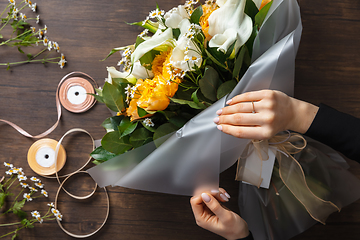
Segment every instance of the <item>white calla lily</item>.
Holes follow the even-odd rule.
[[[186,18],[190,18],[190,17],[186,10],[184,5],[178,5],[180,6],[176,7],[173,8],[164,15],[165,21],[165,25],[172,28],[179,28],[179,25],[182,20]]]
[[[112,83],[112,79],[115,78],[124,78],[126,79],[133,84],[137,83],[136,82],[136,78],[131,74],[128,73],[130,72],[121,72],[117,70],[113,67],[107,67],[108,75],[108,79],[107,77],[106,82]]]
[[[108,78],[106,80],[107,82],[112,83],[112,79],[115,78],[123,78],[127,79],[130,83],[135,84],[138,78],[139,79],[143,79],[150,78],[154,77],[154,74],[149,70],[142,66],[139,61],[138,61],[133,64],[133,68],[131,73],[130,75],[130,71],[128,71],[122,72],[117,70],[113,67],[107,67],[108,74]]]
[[[240,47],[248,40],[251,35],[253,26],[252,21],[250,17],[244,13],[245,3],[246,5],[246,0],[228,0],[224,3],[224,1],[225,0],[221,0],[222,6],[211,14],[208,20],[209,24],[209,29],[208,33],[213,36],[209,43],[209,47],[217,47],[219,51],[226,52],[229,46],[236,41],[235,46],[235,53],[237,53]]]
[[[134,52],[132,54],[131,59],[132,63],[134,63],[140,59],[143,55],[150,51],[154,49],[156,50],[159,49],[159,50],[165,48],[169,46],[171,47],[175,47],[175,41],[173,38],[172,30],[173,29],[169,28],[162,32],[158,31],[153,37],[148,40],[145,41],[138,45]]]
[[[253,1],[257,7],[259,9],[261,5],[263,0],[253,0]]]

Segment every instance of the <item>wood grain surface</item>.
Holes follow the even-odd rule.
[[[0,118],[11,121],[21,126],[30,133],[36,135],[48,129],[56,120],[55,90],[61,78],[68,73],[74,71],[81,71],[91,75],[101,86],[107,74],[106,66],[115,66],[119,58],[118,53],[103,62],[99,60],[104,58],[112,48],[132,44],[142,28],[127,25],[126,22],[140,22],[157,4],[166,11],[184,2],[180,0],[169,1],[163,0],[104,0],[100,1],[90,0],[83,1],[65,0],[60,1],[48,0],[38,0],[38,13],[41,19],[41,26],[47,25],[49,39],[58,42],[68,62],[65,68],[61,69],[55,64],[26,64],[14,67],[7,71],[5,67],[0,67]],[[344,0],[323,1],[317,0],[299,0],[302,16],[303,34],[296,62],[295,97],[316,104],[322,102],[360,118],[360,1]],[[107,223],[101,231],[88,239],[218,239],[222,238],[198,227],[195,223],[191,210],[188,197],[140,191],[116,187],[109,187],[110,203],[110,215]],[[86,234],[96,229],[102,223],[106,210],[106,200],[103,190],[99,190],[92,199],[81,201],[75,200],[62,193],[59,202],[59,208],[63,215],[63,223],[65,228],[77,234]],[[330,240],[343,238],[351,240],[360,239],[360,200],[344,208],[340,213],[331,214],[326,225],[318,224],[293,239],[298,240]],[[106,132],[100,125],[110,114],[105,105],[98,103],[86,113],[76,114],[64,110],[59,126],[48,137],[57,140],[69,129],[77,127],[83,128],[90,132],[95,139],[100,139]],[[0,162],[9,162],[23,168],[27,176],[35,175],[27,164],[27,152],[34,140],[22,136],[6,124],[0,123]],[[64,144],[68,157],[66,165],[61,172],[66,173],[74,170],[85,162],[91,149],[90,139],[85,134],[73,134],[65,139]],[[25,229],[20,232],[18,239],[73,239],[62,232],[55,221],[40,223],[33,229]],[[226,189],[232,197],[227,207],[238,213],[237,200],[238,184],[234,179],[236,168],[232,167],[220,175],[220,185]],[[57,181],[40,177],[49,193],[49,199],[40,198],[25,207],[27,211],[37,210],[43,212],[47,210],[46,202],[53,201],[58,186]],[[72,192],[82,196],[91,191],[93,182],[87,175],[78,175],[65,186]],[[18,61],[24,58],[16,49],[2,46],[0,50],[0,62]],[[360,178],[360,168],[357,163],[351,162],[351,171]],[[0,235],[15,229],[12,227],[0,228]],[[0,11],[8,4],[8,0],[0,0]],[[0,223],[8,222],[15,219],[0,217]],[[4,174],[5,168],[1,164],[0,175]],[[29,16],[37,16],[29,12]],[[29,51],[37,51],[40,47]]]

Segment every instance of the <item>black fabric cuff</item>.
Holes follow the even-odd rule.
[[[244,238],[238,239],[236,240],[253,240],[253,237],[251,232],[249,230],[249,235],[248,236]]]
[[[308,130],[305,134],[306,135],[325,144],[342,153],[349,158],[360,162],[360,119],[354,117],[348,114],[343,113],[336,110],[324,104],[320,104],[319,109],[311,125]]]

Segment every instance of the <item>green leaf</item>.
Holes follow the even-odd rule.
[[[185,118],[179,117],[172,117],[174,118],[170,118],[169,121],[171,123],[177,127],[180,128],[184,126],[186,124],[187,120]]]
[[[0,38],[3,38],[3,35],[0,34]]]
[[[233,78],[236,78],[236,80],[239,76],[240,71],[242,67],[245,54],[248,51],[246,45],[244,45],[241,49],[235,61],[235,63],[233,73]]]
[[[172,30],[173,34],[173,36],[175,39],[179,39],[178,38],[180,35],[181,34],[180,29],[177,28]]]
[[[104,121],[101,125],[103,127],[104,127],[107,132],[118,131],[118,127],[121,121],[124,117],[125,116],[114,116],[106,119]]]
[[[27,56],[27,57],[29,61],[32,60],[33,57],[32,54],[28,53]]]
[[[23,199],[23,200],[19,202],[15,201],[15,202],[12,208],[13,213],[16,214],[18,213],[18,210],[19,212],[24,205],[26,200],[27,199]]]
[[[17,233],[18,232],[15,232],[11,239],[12,240],[13,240],[18,236]]]
[[[149,114],[147,111],[142,108],[141,108],[137,106],[137,111],[140,118],[141,118]]]
[[[199,80],[199,84],[201,92],[206,98],[211,100],[212,101],[216,101],[217,99],[217,94],[216,94],[218,86],[221,84],[221,81],[217,72],[215,69],[209,66],[206,66],[205,71],[203,78]]]
[[[144,128],[140,128],[135,131],[134,131],[130,137],[130,142],[133,146],[135,148],[139,147],[149,142],[150,141],[152,141],[152,132],[151,132]]]
[[[143,122],[145,121],[141,121],[142,126],[151,132],[155,132],[156,130],[154,127],[148,126]]]
[[[107,82],[105,82],[102,93],[103,93],[103,99],[107,107],[113,111],[118,112],[120,112],[125,108],[123,96],[116,86],[113,85]]]
[[[120,139],[120,136],[119,131],[115,131],[104,134],[106,135],[102,138],[101,145],[102,145],[104,149],[117,155],[120,154],[121,154],[132,148],[131,143],[130,145],[128,136],[126,136]]]
[[[184,105],[186,104],[192,108],[197,109],[205,109],[206,107],[203,103],[202,105],[200,104],[196,104],[195,102],[181,99],[170,98],[170,100],[176,103]]]
[[[221,85],[220,86],[218,89],[217,94],[217,98],[220,99],[229,93],[234,89],[237,84],[237,81],[235,80],[230,80],[232,81],[227,81]]]
[[[217,65],[224,69],[226,69],[226,65],[224,65],[226,60],[225,54],[220,51],[217,51],[217,48],[212,48],[208,47],[207,49],[204,49],[208,57]]]
[[[23,54],[25,54],[23,50],[22,51],[21,47],[18,47],[18,51]]]
[[[86,93],[94,97],[98,102],[105,103],[103,97],[96,94],[90,93]]]
[[[106,161],[116,156],[117,155],[106,150],[101,146],[97,148],[89,155],[93,158],[101,162]]]
[[[149,51],[143,55],[140,59],[140,61],[141,65],[146,66],[150,66],[153,61],[155,57],[156,53],[158,53],[158,51],[152,50],[150,51]],[[137,37],[136,42],[136,47],[141,43],[145,41],[145,40],[141,39],[143,38]]]
[[[122,119],[118,127],[118,130],[120,134],[120,138],[121,138],[132,133],[133,133],[136,128],[138,124],[138,121],[132,122],[131,122],[129,117],[126,117]]]
[[[22,219],[21,222],[22,225],[27,228],[34,228],[34,225],[27,219]]]
[[[125,78],[112,78],[112,80],[116,85],[125,84],[130,84],[130,82]]]
[[[256,15],[259,11],[253,0],[246,0],[246,3],[244,11],[248,16],[252,18],[252,20],[254,20]]]
[[[273,2],[274,1],[271,1],[267,4],[256,14],[255,19],[255,25],[259,27],[258,28],[259,30],[263,23],[263,21],[264,21],[269,10]]]
[[[16,214],[20,219],[25,219],[27,217],[27,213],[25,211],[19,210],[18,210]]]
[[[197,90],[193,92],[191,96],[191,99],[197,104],[201,103],[200,102],[197,96],[198,89],[195,89]]]
[[[202,6],[198,6],[193,12],[191,15],[190,20],[191,23],[199,24],[200,18],[203,14],[203,11]]]
[[[160,138],[173,132],[177,131],[179,128],[173,124],[171,123],[166,123],[157,128],[156,132],[154,134],[153,138],[157,147],[159,145],[155,140]]]
[[[1,192],[0,195],[0,208],[4,205],[6,198],[9,194],[7,193]]]
[[[119,49],[115,49],[117,48],[113,49],[112,49],[108,55],[103,59],[100,61],[104,61],[112,55],[117,52],[121,50]]]
[[[254,41],[258,33],[258,31],[257,27],[253,27],[253,30],[251,35],[247,42],[245,44],[247,47],[250,59],[251,59],[252,54],[253,46]]]

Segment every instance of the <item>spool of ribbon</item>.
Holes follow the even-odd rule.
[[[17,125],[11,122],[6,120],[0,119],[0,122],[3,122],[11,126],[21,134],[27,137],[32,138],[38,139],[46,136],[49,134],[57,127],[61,117],[61,103],[63,103],[65,108],[72,112],[78,113],[87,111],[97,102],[93,96],[86,94],[86,90],[90,93],[94,93],[94,87],[98,87],[98,86],[95,80],[87,74],[80,72],[71,72],[63,77],[60,81],[57,87],[56,96],[57,120],[54,125],[44,132],[35,136],[33,136]],[[82,76],[80,77],[72,77],[74,76]]]
[[[85,196],[78,196],[71,193],[67,191],[64,187],[65,182],[69,180],[73,175],[81,173],[88,173],[82,170],[91,162],[91,157],[87,160],[85,164],[78,169],[70,173],[62,175],[58,175],[58,172],[62,167],[65,162],[62,158],[66,157],[65,151],[61,144],[64,138],[68,135],[75,132],[81,132],[87,134],[91,138],[92,144],[92,149],[95,149],[95,142],[93,138],[90,133],[83,129],[79,128],[75,128],[68,131],[62,136],[58,142],[54,140],[50,139],[42,139],[36,142],[30,147],[28,157],[30,153],[32,164],[35,162],[42,167],[36,166],[38,167],[34,169],[40,169],[41,171],[36,172],[41,176],[45,178],[55,179],[59,182],[59,187],[56,194],[54,202],[55,204],[55,208],[57,208],[57,204],[60,193],[62,189],[66,194],[75,199],[82,200],[87,199],[94,195],[98,186],[95,182],[95,186],[91,193]],[[109,214],[109,197],[105,187],[104,186],[104,191],[106,195],[107,203],[107,210],[105,218],[102,224],[96,230],[91,233],[82,235],[72,233],[64,228],[59,220],[57,220],[59,227],[67,234],[73,237],[78,238],[84,238],[89,237],[93,235],[99,231],[105,224],[108,218]],[[44,175],[42,168],[46,168],[49,164],[52,170],[45,171]],[[54,171],[55,176],[48,176],[50,171]],[[61,183],[60,178],[65,178]],[[39,160],[35,157],[39,154]],[[54,170],[58,168],[58,171]]]
[[[276,156],[279,166],[279,174],[281,179],[284,184],[296,198],[306,209],[310,216],[315,220],[324,224],[327,217],[332,213],[336,211],[340,211],[340,208],[330,201],[325,200],[319,196],[315,195],[309,187],[303,170],[300,164],[292,155],[301,152],[306,146],[306,140],[299,134],[287,132],[288,133],[281,133],[268,140],[262,141],[252,140],[245,149],[242,155],[238,160],[238,167],[236,176],[236,180],[245,181],[257,186],[261,183],[262,162],[268,159],[267,150],[269,148],[273,148],[277,152]],[[247,171],[246,166],[247,157],[252,151],[256,151],[258,157],[257,161],[258,171]]]

